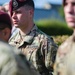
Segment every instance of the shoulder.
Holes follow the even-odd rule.
[[[72,42],[72,38],[74,37],[70,36],[67,40],[66,38],[66,41],[61,44],[58,49],[58,53],[60,51],[65,51],[63,50],[69,49],[70,46]]]
[[[72,36],[70,36],[67,40],[60,45],[57,51],[57,53],[55,65],[58,64],[62,64],[64,60],[64,59],[71,49],[72,40]]]
[[[38,29],[37,34],[37,35],[41,37],[39,38],[43,41],[41,42],[47,42],[47,44],[51,46],[51,45],[57,47],[56,43],[54,41],[52,36],[50,36]]]
[[[36,33],[36,35],[40,37],[40,39],[49,40],[53,41],[53,38],[42,31],[38,29]]]
[[[54,66],[54,73],[58,73],[60,71],[64,72],[65,69],[67,68],[68,69],[68,68],[71,68],[72,65],[72,63],[74,59],[73,59],[75,55],[74,52],[75,52],[75,48],[74,47],[75,47],[75,44],[73,40],[73,36],[71,36],[58,48],[58,51],[57,51],[57,57],[56,57],[56,61]],[[63,71],[62,71],[62,68],[63,68]],[[68,67],[69,65],[70,67]],[[65,67],[67,67],[65,68]],[[66,60],[67,59],[67,60]],[[67,65],[67,66],[66,66]]]
[[[47,50],[48,54],[50,51],[50,53],[53,57],[54,54],[55,56],[58,48],[58,47],[56,43],[54,41],[52,37],[46,34],[40,30],[38,30],[37,35],[37,36],[40,40],[42,49],[43,51]],[[52,53],[53,54],[51,54],[51,53]]]
[[[19,30],[15,30],[17,31],[14,31],[9,39],[9,42],[15,39],[17,39],[15,38],[19,36]]]

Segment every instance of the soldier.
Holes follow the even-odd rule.
[[[0,11],[5,11],[4,7],[2,6],[0,6]]]
[[[3,11],[6,12],[10,15],[9,10],[9,2],[5,3],[2,5],[5,10]]]
[[[63,64],[60,64],[60,65],[59,69],[57,69],[54,75],[75,75],[75,50],[74,46],[75,48],[75,44],[74,42],[72,50],[68,51],[70,52],[64,57],[66,58],[63,58],[62,62],[63,60]]]
[[[12,24],[10,16],[6,13],[2,11],[0,11],[0,39],[4,40],[4,41],[8,42],[9,36],[10,38],[11,33],[12,25],[11,27]]]
[[[11,46],[6,43],[5,43],[0,40],[0,75],[38,75],[33,69],[30,64],[30,62],[29,64],[27,60],[26,60],[24,55],[22,54],[21,54],[20,50],[18,50],[15,48]]]
[[[55,75],[61,74],[60,73],[60,69],[64,64],[64,60],[68,53],[69,54],[74,48],[75,50],[75,0],[63,0],[63,5],[64,9],[65,17],[68,27],[71,27],[72,28],[74,32],[73,32],[72,36],[69,37],[58,49],[56,60],[54,68],[55,70]],[[66,60],[67,60],[67,59],[66,58]],[[63,69],[62,68],[62,70],[63,70]]]
[[[15,25],[18,29],[19,27],[19,31],[13,36],[14,37],[9,39],[9,44],[10,44],[17,47],[17,48],[21,49],[23,54],[26,55],[27,60],[30,61],[39,72],[42,75],[51,75],[53,71],[53,67],[54,63],[57,50],[57,46],[54,42],[52,38],[38,29],[36,25],[34,24],[33,19],[34,11],[35,7],[34,9],[34,4],[33,0],[11,0],[10,3],[10,11],[14,26]]]

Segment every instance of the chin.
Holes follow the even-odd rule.
[[[68,27],[73,28],[75,28],[75,24],[70,23],[69,25],[68,23]]]
[[[18,27],[18,25],[16,24],[13,25],[16,27]]]

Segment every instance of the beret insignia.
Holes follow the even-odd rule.
[[[16,0],[13,0],[13,6],[15,9],[18,5],[18,4]]]

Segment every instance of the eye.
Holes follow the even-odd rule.
[[[20,14],[22,12],[20,11],[15,11],[16,14]]]
[[[66,2],[64,2],[64,6],[65,6],[69,3]]]
[[[73,2],[72,5],[75,5],[75,2]]]

